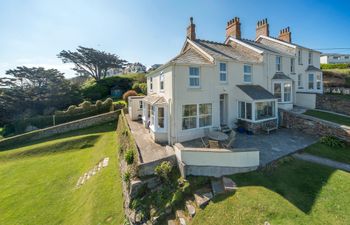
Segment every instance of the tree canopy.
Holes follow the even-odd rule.
[[[126,60],[120,59],[117,55],[104,52],[96,49],[79,46],[75,51],[69,51],[63,50],[58,54],[58,58],[61,58],[63,63],[72,63],[76,66],[72,69],[80,74],[88,75],[92,77],[97,81],[106,77],[108,69],[115,68],[124,68],[127,62]]]
[[[5,122],[20,117],[26,117],[38,114],[44,114],[51,110],[67,107],[71,104],[75,104],[81,100],[80,94],[77,86],[71,85],[69,81],[64,78],[63,73],[55,69],[47,69],[40,67],[34,67],[30,68],[24,66],[6,71],[7,77],[0,78],[0,85],[1,89],[0,96],[0,121]]]

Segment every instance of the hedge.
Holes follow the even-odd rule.
[[[350,64],[348,63],[346,64],[321,64],[321,69],[346,69],[350,68]]]

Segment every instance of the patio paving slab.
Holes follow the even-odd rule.
[[[305,148],[310,145],[318,141],[318,137],[316,136],[303,133],[301,131],[294,129],[281,128],[276,131],[269,134],[248,135],[246,134],[237,133],[236,139],[233,145],[234,148],[258,148],[260,152],[260,165],[263,166],[275,160],[284,156]]]
[[[134,138],[139,149],[140,159],[141,157],[141,163],[145,163],[157,161],[175,155],[173,148],[168,146],[159,144],[154,142],[149,131],[144,126],[141,121],[132,121],[129,116],[130,115],[126,115],[127,120],[132,134],[133,134]]]

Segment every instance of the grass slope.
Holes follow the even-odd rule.
[[[225,225],[236,224],[264,224],[266,220],[271,224],[282,224],[286,225],[293,224],[299,225],[304,224],[330,224],[341,225],[350,224],[350,189],[348,188],[350,184],[350,173],[348,173],[319,165],[297,160],[291,160],[275,168],[271,168],[267,171],[259,171],[242,174],[233,175],[232,178],[238,184],[239,188],[234,195],[225,195],[219,196],[203,210],[200,210],[194,218],[192,225],[207,224]]]
[[[116,149],[115,124],[111,123],[64,134],[41,141],[34,142],[30,145],[23,146],[0,152],[0,224],[109,224],[122,224],[124,219],[122,207],[123,202],[122,198],[121,183],[118,168]],[[83,186],[76,190],[75,186],[79,177],[91,169],[104,157],[110,157],[109,165],[87,181]]]
[[[345,125],[350,126],[350,118],[348,117],[338,115],[330,113],[314,110],[308,110],[303,114],[307,115],[322,119],[332,122],[337,123],[343,125]]]
[[[343,148],[332,148],[326,145],[319,142],[308,147],[304,150],[305,152],[311,154],[337,161],[350,164],[350,147],[348,144]]]

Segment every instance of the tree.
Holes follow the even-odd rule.
[[[63,63],[72,63],[76,66],[73,70],[80,74],[88,75],[92,77],[97,81],[106,77],[108,69],[115,68],[124,68],[127,61],[120,59],[119,56],[90,48],[79,46],[75,52],[62,50],[57,57],[62,59]]]
[[[0,96],[0,120],[4,121],[8,121],[17,117],[30,116],[39,114],[43,114],[49,110],[64,108],[69,105],[77,103],[81,101],[80,93],[77,86],[71,85],[69,81],[64,78],[64,74],[55,69],[45,69],[41,67],[34,67],[30,68],[24,66],[6,71],[7,77],[0,78],[0,87],[3,87]]]

